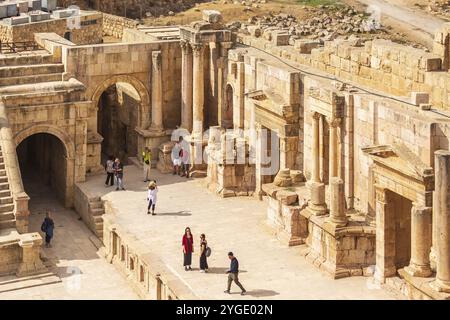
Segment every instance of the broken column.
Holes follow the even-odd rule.
[[[445,150],[439,150],[435,152],[435,194],[433,208],[433,224],[436,231],[436,243],[432,245],[436,247],[436,280],[430,284],[436,291],[450,293],[450,179],[449,175],[450,167],[450,152]]]
[[[161,51],[153,51],[152,54],[152,104],[151,113],[152,117],[151,130],[154,131],[162,131],[163,127],[162,102],[162,83],[161,60]]]
[[[181,106],[181,127],[191,131],[193,119],[192,118],[192,108],[193,86],[193,69],[192,50],[190,44],[186,41],[181,41],[182,55],[182,84],[181,93],[182,97]]]
[[[427,277],[432,274],[429,257],[431,248],[431,218],[432,208],[428,207],[423,207],[414,205],[411,211],[411,257],[410,264],[405,269],[405,271],[414,276],[421,277]]]
[[[347,219],[345,211],[345,195],[344,184],[343,180],[337,177],[331,177],[330,180],[330,214],[329,221],[339,227],[344,227],[347,223]]]

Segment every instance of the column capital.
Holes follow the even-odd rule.
[[[319,113],[315,111],[311,111],[311,116],[314,120],[318,120],[320,119],[322,115]]]
[[[329,126],[333,128],[337,128],[339,127],[341,123],[341,119],[339,118],[334,118],[328,121],[329,122]]]
[[[203,51],[204,45],[200,43],[195,43],[197,44],[192,44],[192,49],[195,57],[196,56],[200,56]]]
[[[152,56],[153,66],[156,70],[156,68],[159,70],[161,66],[162,60],[162,58],[161,51],[152,51]]]
[[[182,50],[184,54],[189,54],[190,52],[189,48],[190,49],[191,48],[190,43],[186,40],[180,40],[180,45]]]
[[[377,202],[387,203],[386,202],[386,188],[381,186],[377,184],[374,185],[375,189],[375,198]]]

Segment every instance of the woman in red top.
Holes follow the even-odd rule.
[[[184,258],[184,263],[185,271],[191,270],[192,254],[194,252],[193,241],[193,237],[191,233],[191,231],[189,227],[185,228],[185,233],[182,239],[182,243]]]

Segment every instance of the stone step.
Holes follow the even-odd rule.
[[[102,208],[103,210],[103,203],[100,201],[90,201],[89,204],[90,208],[93,209],[97,209]]]
[[[5,95],[0,92],[7,107],[23,107],[40,106],[44,105],[48,106],[53,105],[58,105],[69,102],[78,102],[84,100],[83,96],[83,92],[76,90],[72,90],[62,90],[43,92],[32,92],[16,94],[11,94]]]
[[[0,221],[0,229],[16,228],[16,224],[15,220],[8,220],[4,221]]]
[[[18,54],[11,54],[6,57],[2,57],[0,60],[0,67],[9,66],[32,65],[42,64],[59,63],[59,61],[53,55],[48,53],[45,49],[41,51],[37,51],[33,54],[26,55]]]
[[[55,64],[53,63],[51,64],[36,64],[26,65],[10,66],[6,66],[0,67],[0,78],[13,77],[27,76],[43,74],[58,73],[64,73],[64,64],[60,63]]]
[[[0,163],[0,170],[5,169],[5,164],[4,163]]]
[[[16,77],[0,78],[0,87],[16,85],[28,84],[45,82],[58,81],[62,81],[62,74],[60,73],[52,73],[48,74],[43,74],[26,76],[20,77]]]
[[[105,212],[103,208],[93,209],[91,207],[90,212],[90,214],[95,217],[103,215]]]
[[[8,182],[8,178],[5,174],[4,176],[0,176],[0,183]]]
[[[8,197],[0,197],[0,204],[8,204],[13,203],[13,198],[10,196],[6,196]]]
[[[14,221],[15,219],[15,217],[13,213],[0,213],[0,221]]]
[[[0,171],[0,177],[5,176],[6,176],[6,171],[7,170],[3,169],[1,170]],[[4,163],[2,162],[0,162],[0,163]]]
[[[9,190],[0,190],[0,198],[6,197],[10,197],[11,195],[11,191]]]
[[[14,204],[0,204],[0,213],[11,212],[14,210]]]
[[[0,183],[0,190],[4,190],[4,191],[8,190],[9,192],[9,183]]]
[[[23,289],[40,286],[53,284],[62,282],[58,276],[53,273],[46,273],[25,277],[20,277],[12,276],[4,277],[0,278],[0,293]]]

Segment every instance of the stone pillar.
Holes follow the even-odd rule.
[[[339,160],[338,151],[339,146],[338,145],[338,127],[340,123],[340,119],[331,119],[333,120],[329,122],[329,136],[330,134],[329,143],[329,176],[330,178],[339,176],[338,175],[338,164]]]
[[[337,177],[331,177],[329,186],[330,190],[330,214],[329,221],[337,226],[342,227],[347,224],[347,219],[345,211],[345,195],[344,184],[343,180]]]
[[[19,277],[28,276],[36,274],[43,273],[48,271],[41,261],[39,253],[40,253],[40,248],[42,244],[42,240],[41,236],[37,233],[29,233],[21,236],[21,238],[19,241],[19,245],[22,249],[22,260],[18,267],[16,274]]]
[[[204,79],[203,56],[203,44],[194,44],[193,47],[193,129],[192,134],[194,139],[202,139],[203,127],[204,113],[203,115],[204,97]]]
[[[182,85],[181,92],[182,96],[181,107],[181,127],[190,131],[192,130],[192,125],[193,121],[192,116],[192,109],[193,87],[193,63],[192,50],[189,43],[185,41],[181,41],[182,55]]]
[[[432,282],[431,285],[436,291],[450,293],[450,176],[450,151],[438,150],[435,154],[435,201],[433,208],[433,224],[436,231],[436,244],[432,244],[436,246],[436,281]]]
[[[376,265],[374,277],[377,282],[384,283],[386,278],[396,275],[395,258],[395,222],[393,218],[392,212],[388,212],[388,205],[386,197],[386,189],[375,184],[376,200],[376,246]]]
[[[432,273],[430,266],[430,259],[429,259],[431,247],[431,213],[432,211],[430,207],[422,207],[414,205],[411,211],[411,258],[410,265],[404,269],[405,271],[414,276],[421,277],[429,277]]]
[[[320,144],[319,130],[320,124],[319,119],[320,121],[321,115],[318,113],[314,112],[312,116],[313,121],[312,126],[312,143],[311,148],[312,158],[311,179],[308,184],[310,189],[310,196],[311,200],[309,206],[309,207],[315,215],[323,215],[327,213],[327,210],[325,200],[325,186],[320,180],[320,158],[319,154]]]
[[[151,131],[163,131],[163,114],[162,101],[163,97],[162,84],[162,76],[161,63],[162,65],[161,52],[159,51],[153,51],[152,54],[152,103],[151,112],[152,116]]]
[[[212,106],[209,106],[209,123],[213,125],[219,125],[218,118],[218,99],[217,95],[218,89],[218,61],[219,55],[218,44],[214,42],[210,42],[209,44],[210,56],[209,63],[210,77],[209,75],[210,81],[210,89],[211,95],[210,95]]]
[[[312,138],[311,151],[312,155],[311,182],[320,182],[320,136],[319,138],[320,132],[319,133],[320,124],[320,120],[321,114],[314,112],[312,116]]]

